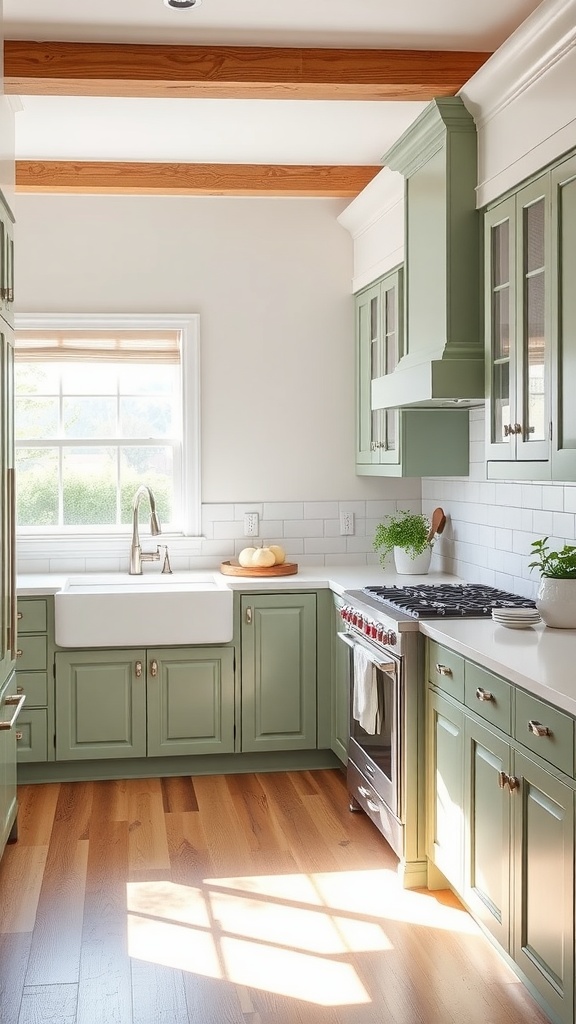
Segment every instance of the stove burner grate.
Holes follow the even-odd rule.
[[[479,584],[440,584],[436,585],[386,586],[370,586],[363,588],[362,592],[385,605],[404,612],[414,618],[451,617],[489,617],[493,608],[535,608],[535,601],[499,589]]]

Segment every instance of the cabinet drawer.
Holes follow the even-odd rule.
[[[18,649],[21,653],[18,655],[17,666],[17,671],[38,670],[47,670],[47,638],[44,636],[22,636],[18,638]]]
[[[33,600],[19,599],[17,603],[18,625],[18,633],[42,632],[46,632],[47,628],[47,604],[46,600]]]
[[[571,717],[519,689],[516,692],[514,734],[516,739],[526,747],[570,776],[574,776],[574,722]],[[536,734],[540,727],[546,731],[541,735]]]
[[[17,693],[26,695],[26,708],[31,707],[42,707],[47,706],[48,700],[48,677],[46,672],[24,672],[18,671],[17,676]]]
[[[428,648],[428,681],[461,702],[464,702],[464,659],[460,656],[433,641],[429,641]]]
[[[510,735],[511,726],[511,697],[512,689],[509,683],[499,677],[472,663],[467,662],[465,666],[465,705],[486,720]]]
[[[17,737],[17,757],[19,762],[42,762],[47,761],[48,748],[47,731],[47,711],[43,709],[29,710],[24,709],[18,718]]]

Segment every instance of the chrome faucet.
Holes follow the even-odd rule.
[[[154,494],[148,486],[142,485],[137,490],[133,499],[133,531],[130,552],[130,559],[129,574],[142,574],[142,561],[160,561],[160,545],[155,552],[142,552],[139,539],[138,524],[139,506],[142,498],[148,496],[150,508],[150,529],[153,536],[161,535],[161,526],[156,511],[156,504]],[[168,556],[166,547],[166,560]]]

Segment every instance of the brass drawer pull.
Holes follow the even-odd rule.
[[[15,737],[16,739],[16,741],[21,741],[23,738],[23,733],[20,731],[16,731]]]
[[[539,722],[535,720],[528,720],[528,731],[534,735],[538,737],[543,737],[553,735],[550,729]]]
[[[23,650],[21,649],[17,649],[16,652],[16,657],[18,658],[22,657],[23,653]]]
[[[436,671],[438,675],[445,676],[452,676],[452,669],[448,666],[437,663],[436,666]]]
[[[495,702],[494,696],[491,692],[486,690],[479,686],[476,690],[476,697],[479,701],[484,702]]]
[[[499,788],[503,789],[509,782],[509,776],[503,771],[498,772],[498,782]]]
[[[154,658],[150,663],[150,675],[155,678],[158,674],[158,663]]]
[[[248,625],[252,624],[252,609],[251,607],[247,607],[245,614],[245,621]]]
[[[5,701],[5,705],[16,705],[12,718],[8,721],[0,721],[0,730],[11,730],[18,718],[27,697],[24,694],[20,696],[8,696]]]
[[[518,779],[513,776],[508,777],[508,785],[511,792],[513,792],[520,787],[520,783],[519,779]]]
[[[20,611],[18,611],[17,614],[17,618],[18,620],[22,620],[23,616],[23,613]]]

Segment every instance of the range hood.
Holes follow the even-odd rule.
[[[484,359],[480,306],[480,218],[475,206],[475,189],[477,176],[475,123],[459,96],[433,100],[413,124],[382,159],[386,166],[404,175],[405,223],[405,336],[403,353],[393,372],[372,382],[372,408],[421,407],[461,408],[485,402]]]

